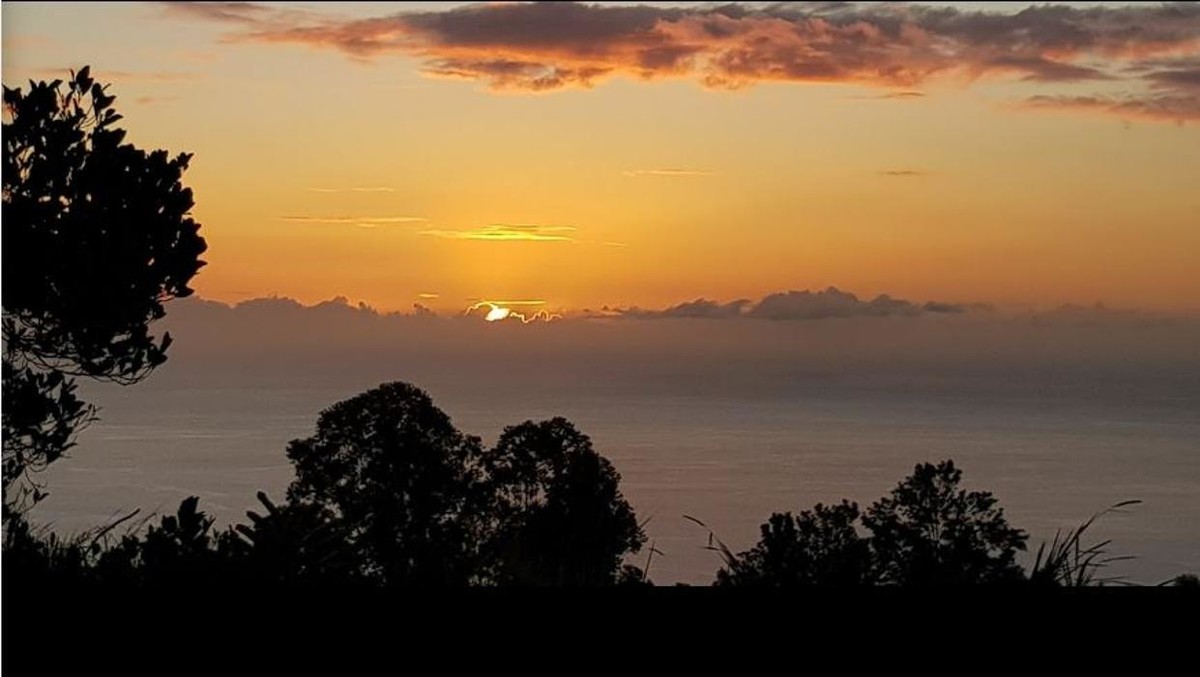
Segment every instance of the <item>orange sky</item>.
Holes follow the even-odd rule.
[[[84,64],[115,93],[133,144],[196,153],[185,180],[194,190],[209,262],[193,284],[202,297],[230,301],[275,294],[312,302],[340,295],[387,310],[407,310],[416,302],[441,310],[460,310],[476,299],[545,299],[554,310],[618,306],[658,307],[699,297],[725,300],[832,285],[864,295],[1047,306],[1073,302],[1168,310],[1200,310],[1200,10],[1103,7],[1021,15],[1018,28],[963,4],[882,17],[877,6],[838,16],[715,15],[664,7],[470,8],[434,2],[419,17],[385,4],[211,5],[199,10],[150,4],[3,4],[3,77],[8,87]],[[1142,25],[1142,43],[1112,37],[1131,22]],[[1064,42],[1068,29],[1091,31],[1085,44]]]

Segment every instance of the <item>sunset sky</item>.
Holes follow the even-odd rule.
[[[1200,4],[962,3],[628,4],[374,3],[4,4],[3,8],[3,81],[12,88],[89,64],[97,81],[109,82],[133,144],[196,154],[185,180],[194,192],[209,262],[193,282],[200,297],[230,302],[277,294],[312,303],[339,295],[385,310],[409,311],[416,302],[443,312],[458,311],[481,299],[544,300],[548,309],[568,312],[603,306],[657,308],[698,298],[727,302],[781,291],[838,287],[868,299],[884,292],[904,299],[1049,307],[1072,302],[1175,312],[1200,312]]]

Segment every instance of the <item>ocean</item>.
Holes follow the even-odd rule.
[[[793,387],[722,395],[720,387],[640,387],[636,377],[619,389],[558,380],[537,387],[538,379],[432,377],[426,372],[422,385],[460,429],[493,443],[505,425],[563,415],[576,424],[622,475],[621,490],[634,507],[657,554],[642,553],[631,558],[658,584],[711,584],[721,561],[707,546],[709,533],[683,515],[699,518],[735,552],[752,546],[770,513],[800,510],[846,498],[865,506],[887,493],[919,463],[952,459],[964,473],[964,488],[994,492],[1011,524],[1029,532],[1029,550],[1118,501],[1137,499],[1142,503],[1101,518],[1089,533],[1089,543],[1111,539],[1108,552],[1133,558],[1115,563],[1101,574],[1143,584],[1157,584],[1181,573],[1200,571],[1200,402],[1191,388],[1181,397],[1124,401],[1107,397],[967,395],[961,390],[845,387],[816,380]],[[168,374],[131,387],[84,385],[82,393],[102,407],[101,419],[80,434],[77,448],[43,474],[51,493],[33,515],[62,534],[97,526],[137,508],[141,515],[173,512],[181,499],[193,494],[221,526],[245,519],[245,511],[258,508],[256,490],[280,501],[293,472],[283,452],[289,440],[312,435],[319,411],[378,383],[367,377],[283,379],[222,385],[163,367]]]

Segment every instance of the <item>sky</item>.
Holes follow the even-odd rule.
[[[525,314],[667,312],[700,299],[699,312],[803,312],[814,299],[785,293],[834,287],[867,303],[884,293],[924,310],[975,305],[1049,308],[1069,303],[1166,312],[1200,312],[1200,4],[1014,3],[571,4],[363,3],[3,3],[2,12],[4,84],[13,88],[89,64],[98,82],[109,82],[131,143],[195,154],[184,180],[194,191],[208,262],[192,283],[201,298],[231,303],[276,295],[311,304],[338,296],[385,311],[411,312],[415,304],[446,314],[489,301]]]

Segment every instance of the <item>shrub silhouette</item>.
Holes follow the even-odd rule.
[[[797,518],[790,513],[774,513],[761,528],[761,539],[755,547],[727,561],[727,566],[718,571],[717,584],[724,586],[768,586],[789,587],[812,586],[855,586],[871,582],[872,571],[869,542],[860,536],[854,525],[860,515],[857,504],[844,501],[837,505],[825,506],[818,503],[812,511],[802,511]]]
[[[277,585],[321,585],[334,582],[343,585],[363,582],[343,524],[326,518],[321,507],[308,503],[285,503],[277,506],[261,490],[256,496],[265,509],[264,513],[246,512],[250,524],[238,524],[222,535],[221,545],[230,557],[236,559],[238,576],[243,583]]]
[[[727,565],[717,572],[718,585],[796,586],[807,585],[843,586],[867,583],[912,586],[1006,583],[1023,579],[1024,573],[1014,560],[1017,552],[1024,549],[1027,536],[1021,530],[1010,527],[990,492],[967,492],[958,488],[962,473],[949,460],[935,465],[922,463],[887,496],[877,501],[861,516],[856,504],[844,501],[836,506],[817,505],[812,512],[805,511],[798,517],[776,513],[761,528],[761,540],[751,550],[735,555],[722,548]],[[860,537],[854,523],[860,519],[869,536]]]
[[[228,578],[227,562],[214,547],[213,519],[198,509],[198,496],[183,499],[175,515],[162,516],[159,524],[150,526],[144,536],[129,534],[123,537],[117,545],[99,555],[92,578],[108,585],[147,587],[165,587],[214,585]]]
[[[562,417],[536,423],[530,421],[506,428],[494,448],[484,454],[483,466],[491,504],[493,536],[491,540],[497,582],[505,584],[594,586],[639,580],[638,571],[621,571],[622,556],[638,551],[646,539],[633,510],[618,489],[620,477],[611,464],[593,450],[590,439]]]

